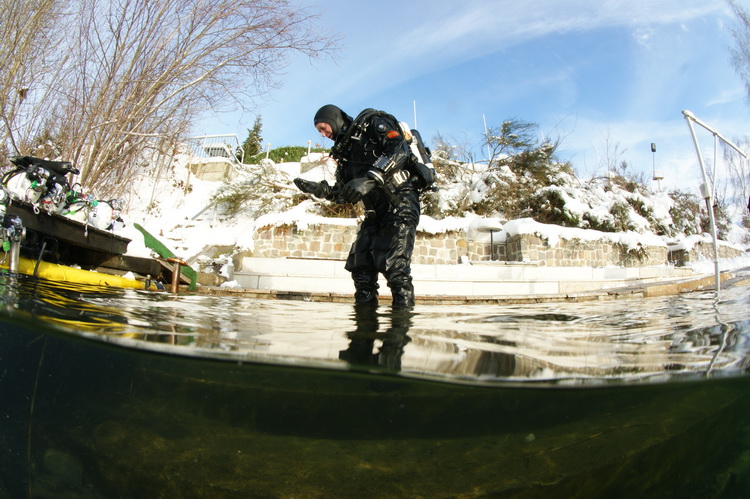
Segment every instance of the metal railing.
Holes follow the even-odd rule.
[[[711,133],[714,138],[714,173],[713,178],[715,179],[716,158],[718,146],[718,140],[720,140],[746,158],[748,155],[732,142],[710,126],[700,120],[691,112],[687,110],[682,111],[685,118],[693,140],[701,169],[703,182],[699,188],[700,192],[706,203],[710,221],[710,227],[713,244],[715,275],[715,288],[717,292],[720,290],[720,277],[719,262],[715,215],[713,207],[716,190],[715,180],[712,184],[710,184],[700,147],[693,124],[694,123],[702,127]]]

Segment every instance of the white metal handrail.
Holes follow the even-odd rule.
[[[714,140],[714,158],[716,157],[717,139],[725,143],[744,157],[747,158],[747,154],[740,149],[736,145],[713,128],[700,120],[691,112],[687,110],[683,110],[682,112],[686,120],[693,140],[702,174],[703,182],[700,187],[700,191],[705,200],[709,214],[711,235],[713,243],[715,275],[715,288],[717,292],[720,290],[720,273],[719,268],[718,245],[716,230],[715,216],[713,208],[713,199],[715,196],[715,185],[710,187],[703,158],[693,125],[694,122],[713,134]],[[716,166],[716,159],[714,159],[714,173]]]

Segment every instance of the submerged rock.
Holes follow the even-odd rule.
[[[67,484],[75,486],[79,486],[83,484],[83,466],[79,460],[70,454],[54,449],[50,449],[45,452],[42,465],[44,471],[53,475],[60,481]]]

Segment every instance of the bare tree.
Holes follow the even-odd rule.
[[[733,192],[730,198],[731,203],[739,208],[740,212],[744,212],[750,193],[750,161],[742,157],[732,148],[722,142],[724,160],[729,171],[730,181],[733,188]],[[740,139],[735,139],[734,143],[744,151],[750,151],[750,139],[746,138]]]
[[[156,155],[171,157],[197,117],[208,110],[244,107],[275,86],[278,73],[292,52],[301,52],[312,57],[330,53],[336,42],[334,38],[315,29],[315,16],[306,10],[296,10],[285,0],[76,0],[71,15],[71,29],[64,44],[57,45],[58,61],[67,53],[64,79],[58,86],[53,105],[40,110],[50,125],[47,131],[59,146],[59,154],[79,167],[84,188],[97,191],[100,196],[117,196],[127,189],[129,180],[139,167]]]
[[[726,0],[737,17],[737,22],[732,29],[732,35],[736,45],[730,48],[731,60],[738,74],[744,82],[748,101],[750,101],[750,15],[745,7],[741,6],[734,0]],[[724,145],[724,158],[728,165],[731,177],[731,181],[734,191],[731,201],[739,208],[741,213],[745,213],[745,206],[750,195],[750,168],[748,168],[748,160],[740,158],[732,149]],[[750,141],[747,137],[735,141],[743,150],[748,151]]]
[[[738,74],[744,80],[748,100],[750,100],[750,15],[744,6],[739,5],[736,0],[726,0],[737,17],[737,22],[731,30],[736,46],[730,48],[731,60]]]
[[[2,125],[0,139],[5,147],[1,159],[5,160],[8,154],[33,147],[29,137],[42,134],[46,116],[36,111],[46,106],[49,110],[50,90],[54,88],[62,73],[59,68],[64,61],[48,50],[59,43],[62,34],[57,26],[65,24],[60,21],[64,14],[60,0],[0,0],[0,121]]]
[[[620,144],[613,136],[611,131],[608,127],[601,137],[601,145],[595,145],[598,158],[598,163],[592,178],[596,178],[601,170],[605,170],[605,177],[610,178],[618,174],[623,176],[627,167],[627,162],[622,159],[627,149],[621,149]]]

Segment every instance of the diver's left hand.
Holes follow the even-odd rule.
[[[349,203],[355,203],[359,201],[373,189],[378,184],[376,180],[366,177],[361,177],[349,181],[342,189],[340,194],[343,201]]]

